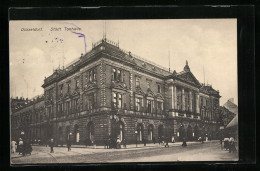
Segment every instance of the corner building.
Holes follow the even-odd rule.
[[[179,73],[174,72],[172,73],[163,68],[134,55],[119,48],[119,45],[106,39],[104,39],[93,45],[92,50],[75,61],[67,67],[62,69],[58,69],[50,76],[43,81],[44,95],[47,130],[48,134],[46,138],[54,137],[58,142],[65,142],[71,132],[72,134],[74,143],[85,144],[91,140],[98,144],[104,144],[104,142],[109,136],[123,138],[129,143],[141,142],[145,138],[148,142],[155,138],[157,142],[159,137],[170,137],[174,136],[176,141],[181,141],[183,137],[190,141],[195,140],[200,136],[204,135],[212,139],[216,138],[215,134],[218,130],[219,100],[220,96],[218,91],[214,90],[211,86],[200,84],[191,71],[187,61],[183,71]]]

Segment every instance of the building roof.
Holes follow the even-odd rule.
[[[230,122],[226,127],[227,128],[231,128],[237,126],[238,126],[238,115],[236,115]]]
[[[234,100],[230,99],[222,106],[225,106],[227,109],[236,114],[238,114],[238,106],[232,102]]]
[[[211,87],[213,86],[209,85],[201,84],[200,91],[201,92],[206,94],[215,96],[219,98],[220,97],[222,97],[219,95],[219,91],[216,90]]]
[[[199,82],[191,72],[187,60],[183,71],[178,73],[174,70],[172,74],[167,68],[160,66],[155,63],[141,57],[123,49],[119,48],[119,44],[109,40],[105,38],[92,45],[92,50],[87,53],[79,58],[75,60],[64,68],[62,69],[58,68],[52,75],[47,78],[45,78],[44,83],[42,87],[49,85],[53,81],[59,78],[62,78],[74,72],[78,71],[80,67],[86,66],[86,63],[96,58],[101,56],[100,53],[103,53],[102,57],[106,57],[112,60],[116,60],[117,61],[131,66],[138,70],[163,78],[173,78],[178,79],[182,81],[197,87],[201,89],[202,92],[207,94],[212,95],[219,97],[219,92],[215,90],[210,86],[201,85]]]

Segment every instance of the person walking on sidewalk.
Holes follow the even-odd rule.
[[[14,153],[16,152],[16,142],[13,140],[11,143],[11,152]]]
[[[68,151],[71,151],[71,144],[70,137],[67,141],[67,145]]]
[[[186,139],[187,138],[183,138],[183,142],[182,146],[185,147],[187,146]]]
[[[49,144],[50,148],[50,153],[54,153],[54,148],[53,150],[54,145],[54,141],[55,140],[51,139]]]
[[[154,144],[156,143],[155,138],[156,137],[152,137],[152,140]]]
[[[122,143],[124,147],[125,149],[126,147],[126,142],[127,144],[125,137],[122,142]]]
[[[169,138],[167,137],[166,136],[165,143],[166,141],[165,147],[169,147],[168,142],[169,142]]]

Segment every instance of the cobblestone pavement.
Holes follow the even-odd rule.
[[[238,153],[229,153],[228,151],[222,150],[219,141],[210,141],[203,144],[196,142],[188,142],[186,147],[182,147],[180,142],[174,143],[170,143],[170,148],[165,148],[164,146],[157,144],[147,144],[144,148],[143,144],[138,144],[137,149],[135,144],[129,145],[125,148],[117,149],[106,149],[102,146],[93,147],[77,146],[72,146],[71,151],[67,151],[66,147],[54,147],[54,153],[50,153],[50,148],[43,146],[33,146],[33,151],[31,155],[23,156],[16,153],[11,153],[11,164],[21,164],[54,163],[97,163],[120,162],[144,162],[175,161],[231,161],[238,160]]]

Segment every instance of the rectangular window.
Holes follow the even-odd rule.
[[[122,95],[120,94],[118,94],[118,108],[120,108],[121,110],[122,106]]]
[[[136,77],[136,87],[140,87],[140,78],[138,77]]]
[[[150,81],[147,81],[147,89],[150,89]]]
[[[150,113],[152,112],[152,101],[151,100],[147,100],[147,112]]]
[[[117,98],[116,93],[113,92],[113,105],[115,109],[117,106]]]
[[[157,85],[158,93],[161,93],[161,85],[159,84]]]
[[[68,93],[70,93],[70,83],[68,83]]]
[[[116,76],[117,74],[116,69],[113,69],[112,74],[113,81],[114,80],[116,80]]]
[[[76,79],[76,89],[80,88],[79,87],[79,79]]]
[[[89,95],[89,108],[92,110],[94,108],[95,104],[94,94],[90,94],[92,95]]]
[[[86,78],[85,76],[86,82],[87,84],[88,82],[89,74],[90,73],[86,72]]]
[[[141,105],[140,98],[136,98],[136,111],[140,111]]]
[[[96,70],[94,68],[93,73],[93,81],[96,81]]]
[[[89,81],[92,82],[93,81],[92,76],[93,73],[92,70],[89,72]]]
[[[121,79],[121,71],[119,70],[117,70],[117,80],[120,81]]]
[[[68,101],[67,103],[66,101],[67,114],[71,113],[70,112],[70,101]]]
[[[60,95],[64,94],[63,93],[63,85],[61,85],[60,88]]]

